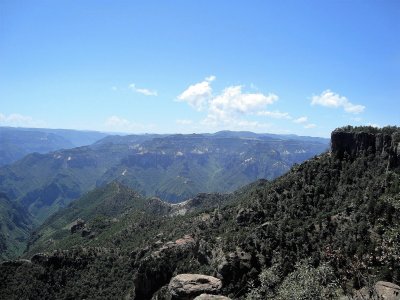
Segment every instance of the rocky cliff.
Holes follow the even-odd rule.
[[[369,127],[354,128],[349,126],[348,127],[340,128],[332,132],[331,137],[331,150],[335,157],[341,159],[346,156],[353,158],[365,154],[371,154],[380,155],[384,158],[388,158],[391,166],[398,166],[400,162],[400,128],[394,127],[388,127],[380,129]]]

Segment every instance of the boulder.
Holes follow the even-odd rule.
[[[397,285],[389,282],[382,281],[378,281],[375,285],[375,290],[378,296],[386,300],[399,300],[400,298],[400,286]]]
[[[196,300],[230,300],[232,299],[224,296],[218,295],[206,294],[202,294],[193,299]]]
[[[199,274],[180,274],[172,278],[168,286],[169,293],[170,293],[173,299],[177,299],[188,300],[205,293],[210,294],[216,294],[220,291],[222,287],[222,283],[220,279],[210,276]]]
[[[371,299],[394,300],[400,300],[400,286],[390,282],[381,281],[377,281],[372,290],[365,287],[357,291],[356,291],[354,299],[358,300]]]
[[[81,219],[78,219],[72,223],[70,227],[70,231],[72,235],[73,234],[82,229],[85,227],[85,221]]]

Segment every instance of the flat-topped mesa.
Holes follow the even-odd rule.
[[[341,159],[345,156],[345,153],[352,158],[366,153],[380,155],[385,158],[386,157],[397,166],[400,162],[400,127],[385,127],[380,129],[372,127],[356,127],[346,126],[348,127],[339,128],[333,131],[331,135],[331,149],[334,156]]]

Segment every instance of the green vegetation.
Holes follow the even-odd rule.
[[[129,214],[131,218],[139,216],[142,217],[144,213],[159,214],[167,212],[170,209],[168,205],[160,201],[149,201],[133,191],[117,182],[114,182],[88,193],[78,200],[73,202],[66,208],[54,214],[41,225],[34,233],[28,245],[28,253],[34,254],[40,252],[52,249],[56,249],[67,248],[78,243],[92,242],[93,237],[101,236],[103,232],[108,230],[115,231],[116,227],[121,228],[120,224],[117,226],[112,226]],[[80,231],[76,234],[71,234],[71,228],[76,220],[81,220],[85,223],[84,227],[86,231],[87,235],[83,236]],[[112,236],[113,233],[107,232],[107,235]]]
[[[27,239],[33,226],[32,222],[32,218],[29,213],[17,204],[9,200],[5,194],[0,193],[0,260],[10,259],[14,257],[22,254]]]
[[[190,204],[201,204],[196,210],[185,210],[185,205],[164,205],[157,199],[145,199],[132,202],[126,199],[137,199],[134,193],[125,199],[123,195],[130,193],[128,189],[118,196],[117,189],[122,186],[116,183],[89,194],[62,211],[39,230],[25,257],[32,260],[3,263],[0,267],[0,294],[12,300],[28,294],[40,298],[116,298],[151,299],[155,292],[162,299],[165,288],[172,276],[182,273],[198,273],[221,277],[223,282],[222,293],[234,299],[334,299],[344,295],[352,295],[358,289],[371,286],[378,280],[400,283],[400,149],[395,132],[382,136],[386,143],[380,143],[379,132],[367,143],[354,132],[350,140],[353,144],[346,144],[347,137],[336,131],[331,135],[336,148],[293,168],[286,174],[272,181],[259,180],[229,195],[205,195]],[[84,228],[67,232],[64,225],[84,216],[87,228],[98,233],[91,238],[83,233]],[[108,215],[102,203],[116,203],[121,197],[120,205]],[[223,199],[214,205],[204,205],[218,198]],[[143,203],[128,208],[127,203]],[[33,255],[37,250],[48,253]],[[57,227],[58,220],[64,220]]]
[[[340,128],[335,129],[334,133],[342,132],[353,133],[362,133],[360,132],[367,133],[376,134],[378,133],[390,135],[397,133],[400,133],[400,128],[396,126],[386,126],[382,128],[379,128],[371,126],[358,126],[356,127],[348,125]]]
[[[336,299],[339,295],[338,286],[333,268],[326,263],[322,263],[316,268],[308,261],[295,264],[295,270],[287,276],[279,286],[281,275],[276,266],[263,270],[259,276],[260,285],[258,288],[250,287],[250,290],[246,297],[246,300],[260,300],[268,298],[272,298],[281,300],[290,299],[313,299],[317,300],[330,299]]]
[[[11,165],[0,168],[0,191],[6,193],[11,200],[17,201],[30,212],[39,224],[61,207],[64,207],[90,190],[116,180],[147,196],[157,196],[164,200],[175,202],[184,200],[201,192],[228,192],[259,178],[274,178],[286,172],[293,163],[298,163],[325,150],[327,146],[326,142],[306,140],[249,139],[243,139],[239,137],[218,137],[198,135],[184,135],[170,136],[145,135],[141,136],[109,137],[93,145],[43,154],[33,153]]]

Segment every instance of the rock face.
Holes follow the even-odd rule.
[[[375,285],[375,289],[378,296],[383,299],[390,300],[399,300],[400,298],[400,286],[397,285],[389,282],[382,281],[378,281]]]
[[[195,297],[204,293],[215,294],[219,292],[222,287],[222,283],[220,279],[210,276],[203,275],[199,274],[181,274],[172,278],[168,286],[169,293],[170,293],[173,299],[179,299],[185,300],[194,299]],[[199,298],[202,299],[208,299],[206,298]]]
[[[70,230],[71,234],[73,234],[77,232],[78,231],[82,230],[85,226],[85,221],[81,219],[77,219],[76,221],[71,224]]]
[[[390,282],[380,281],[379,281],[373,286],[375,287],[371,290],[365,287],[360,290],[357,291],[355,297],[356,300],[371,299],[394,300],[400,300],[400,286]]]
[[[155,249],[144,249],[130,255],[137,257],[134,259],[138,265],[138,270],[135,276],[134,280],[136,299],[150,299],[152,295],[164,285],[168,284],[178,264],[178,262],[190,256],[194,255],[196,243],[195,239],[190,235],[184,235],[183,237],[176,240],[175,242],[169,241],[161,245],[154,245]]]
[[[391,164],[397,166],[400,161],[400,130],[392,130],[392,133],[376,129],[375,133],[361,131],[357,132],[352,132],[354,131],[343,129],[339,129],[332,132],[331,137],[331,148],[334,156],[341,159],[345,156],[345,153],[353,158],[363,153],[368,153],[385,156],[389,156]]]
[[[252,257],[250,253],[247,253],[238,248],[235,252],[229,253],[222,258],[219,262],[217,269],[218,273],[223,279],[225,283],[232,282],[236,282],[240,280],[244,274],[250,271],[252,267]]]

